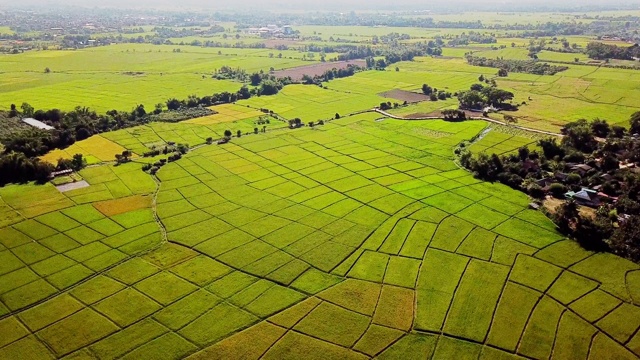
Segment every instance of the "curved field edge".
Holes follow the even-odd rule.
[[[158,171],[159,191],[149,200],[157,185],[134,164],[93,169],[86,178],[93,186],[62,195],[50,187],[11,186],[1,190],[4,223],[2,241],[3,269],[0,279],[2,308],[0,358],[70,356],[106,358],[179,358],[189,355],[205,358],[299,358],[322,354],[323,358],[410,357],[559,357],[569,354],[600,359],[603,354],[635,358],[638,348],[639,266],[611,255],[589,253],[557,234],[544,216],[527,208],[528,200],[521,194],[499,185],[480,182],[453,164],[453,147],[483,131],[485,123],[375,121],[356,118],[341,119],[323,127],[242,137],[224,146],[202,147]],[[158,222],[166,229],[168,242],[147,254],[137,254],[163,242]],[[132,239],[147,229],[150,236]],[[55,265],[61,270],[47,275]],[[7,283],[19,286],[7,291]]]

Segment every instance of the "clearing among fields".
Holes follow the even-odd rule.
[[[311,65],[301,66],[284,70],[274,71],[273,75],[277,77],[291,77],[292,80],[297,81],[302,80],[304,75],[307,75],[313,77],[323,75],[327,71],[334,69],[344,69],[351,65],[362,67],[366,67],[366,62],[363,60],[350,60],[346,61],[328,62]]]
[[[385,98],[389,98],[401,101],[402,102],[413,103],[430,100],[429,96],[419,93],[403,90],[396,89],[377,94]]]
[[[61,194],[52,186],[13,185],[0,189],[0,261],[0,359],[69,357],[177,359],[192,355],[196,359],[402,358],[471,359],[523,358],[636,359],[640,354],[640,266],[610,254],[588,252],[556,232],[554,225],[541,213],[529,209],[526,195],[501,185],[481,182],[453,163],[453,148],[488,128],[485,122],[405,121],[389,120],[378,122],[369,114],[345,117],[314,128],[275,131],[237,138],[227,145],[202,147],[163,167],[157,174],[158,185],[135,164],[89,167],[80,173],[92,186]],[[496,148],[528,141],[523,136],[492,130],[476,145]],[[194,124],[166,124],[163,130],[181,134]],[[138,127],[114,135],[121,141],[146,127]]]

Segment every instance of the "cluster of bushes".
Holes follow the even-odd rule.
[[[461,164],[472,171],[476,177],[489,181],[497,181],[524,192],[535,198],[543,198],[547,193],[561,199],[568,190],[579,191],[584,187],[597,189],[615,201],[604,201],[593,216],[582,215],[573,201],[567,201],[556,209],[553,218],[561,231],[573,237],[588,249],[610,251],[640,263],[640,174],[635,171],[633,166],[620,168],[620,163],[638,164],[640,160],[640,139],[633,135],[640,130],[640,111],[631,116],[629,133],[621,126],[609,125],[606,121],[598,119],[591,121],[581,120],[568,124],[563,128],[564,138],[559,142],[555,139],[544,139],[537,142],[542,151],[531,151],[526,147],[519,148],[517,153],[503,156],[482,153],[475,156],[463,149],[458,149]]]
[[[621,47],[614,45],[605,44],[600,42],[590,42],[586,48],[586,53],[589,58],[599,60],[613,59],[626,60],[632,60],[640,58],[640,47],[638,44],[628,47]]]
[[[467,34],[463,33],[447,42],[449,46],[465,46],[471,43],[488,44],[497,43],[496,37],[492,35],[482,34],[478,32],[471,31]]]
[[[497,108],[513,110],[515,106],[505,102],[514,99],[514,93],[499,88],[496,86],[485,86],[481,84],[475,84],[470,87],[470,90],[459,92],[457,96],[460,104],[460,107],[464,109],[477,110],[481,110],[488,106],[492,106]]]
[[[442,115],[444,120],[453,121],[462,121],[466,120],[466,114],[465,112],[461,110],[451,109],[446,109],[442,111]]]
[[[157,114],[149,114],[149,121],[156,122],[167,122],[174,123],[186,120],[191,119],[213,115],[218,113],[217,112],[205,107],[199,107],[201,106],[193,108],[180,108],[176,110],[163,111]]]
[[[446,100],[447,99],[452,97],[453,96],[451,92],[449,92],[442,90],[438,90],[437,88],[433,88],[427,84],[423,84],[421,89],[423,93],[424,94],[430,97],[430,101]]]
[[[25,154],[16,152],[0,155],[0,187],[10,183],[22,183],[31,181],[35,181],[41,183],[48,181],[51,174],[55,169],[53,165],[49,163],[41,161],[37,158],[28,158]]]
[[[554,75],[560,72],[567,70],[568,66],[562,66],[552,65],[534,60],[522,60],[500,59],[491,59],[469,55],[466,58],[468,63],[475,66],[490,67],[507,70],[507,72],[526,73],[540,75]]]
[[[171,154],[165,159],[161,159],[152,164],[146,164],[142,166],[142,170],[154,176],[160,168],[168,163],[180,160],[184,154],[186,154],[189,150],[189,146],[186,144],[177,144],[179,145],[172,144],[168,144],[163,150],[163,154]]]
[[[54,171],[71,170],[78,171],[84,168],[87,164],[82,154],[75,154],[72,159],[59,159],[56,166],[36,158],[31,158],[22,153],[16,152],[12,152],[0,155],[0,187],[12,183],[24,183],[34,181],[41,184],[46,182],[51,179],[51,175]]]

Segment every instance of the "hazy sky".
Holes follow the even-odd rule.
[[[554,8],[561,7],[566,9],[575,6],[583,7],[591,5],[595,6],[636,5],[640,10],[640,0],[500,0],[446,0],[441,2],[424,0],[307,0],[246,0],[240,1],[218,0],[104,0],[98,1],[94,0],[0,0],[0,6],[46,6],[77,5],[85,7],[107,7],[130,8],[134,7],[155,8],[164,8],[168,7],[180,9],[194,8],[215,10],[232,8],[239,9],[254,9],[258,8],[273,10],[284,9],[309,9],[331,11],[378,9],[425,9],[449,7],[456,9],[466,9],[482,7],[491,9],[496,11],[514,6],[521,7],[528,5],[537,7]]]

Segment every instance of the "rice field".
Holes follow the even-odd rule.
[[[35,51],[13,56],[2,56],[0,62],[3,72],[0,76],[0,108],[8,109],[11,103],[28,102],[37,109],[59,108],[68,111],[78,106],[88,107],[103,112],[114,109],[126,111],[142,103],[150,110],[155,104],[166,101],[169,97],[184,98],[192,94],[204,95],[225,91],[237,91],[242,85],[233,81],[211,79],[211,75],[223,66],[244,69],[248,72],[267,71],[271,69],[285,69],[311,63],[301,60],[302,54],[296,51],[282,51],[282,58],[268,56],[275,51],[267,49],[230,49],[202,48],[187,46],[160,46],[140,44],[132,45],[126,44],[76,50]],[[52,73],[43,72],[48,67]]]
[[[200,147],[158,171],[156,182],[135,164],[91,166],[80,173],[92,186],[62,194],[52,186],[13,185],[0,189],[3,208],[0,235],[0,331],[0,358],[52,358],[93,356],[99,358],[325,358],[540,358],[608,354],[617,359],[636,359],[640,309],[637,305],[640,267],[613,255],[589,253],[556,232],[547,218],[529,208],[527,196],[501,185],[480,182],[453,163],[455,145],[484,131],[487,125],[478,121],[467,122],[374,120],[375,116],[364,114],[334,120],[321,127],[272,131],[233,139],[232,143]],[[523,137],[494,130],[473,146],[514,146]],[[128,142],[157,124],[112,133],[114,143]],[[181,134],[199,124],[164,124],[153,131]],[[141,145],[156,138],[137,139]]]
[[[426,359],[561,359],[640,358],[640,266],[610,254],[589,252],[562,236],[542,213],[529,209],[528,197],[503,185],[481,182],[455,164],[454,148],[482,133],[482,137],[470,145],[471,152],[507,154],[522,146],[534,147],[539,137],[527,132],[481,122],[397,121],[366,111],[390,99],[377,95],[393,89],[418,92],[423,84],[454,93],[477,83],[480,75],[492,77],[496,69],[469,66],[462,58],[467,48],[445,48],[445,58],[418,58],[383,71],[367,71],[316,86],[290,85],[274,96],[261,96],[211,108],[218,114],[179,123],[153,123],[101,134],[43,156],[48,162],[82,153],[92,165],[79,172],[89,187],[61,193],[52,185],[9,185],[0,189],[0,358],[195,359]],[[37,107],[124,109],[142,102],[151,106],[170,97],[238,90],[240,83],[202,78],[225,64],[253,71],[290,68],[309,63],[296,51],[283,51],[282,59],[269,57],[269,49],[217,49],[175,46],[120,45],[76,51],[46,51],[1,58],[0,103],[28,101]],[[516,113],[518,125],[554,131],[573,119],[601,117],[622,125],[637,108],[638,75],[633,71],[575,65],[554,76],[515,74],[496,79],[500,87],[515,91],[517,103],[526,102]],[[443,33],[442,29],[323,27],[299,27],[304,34],[364,41],[394,31],[427,40]],[[163,166],[154,177],[140,170],[141,166],[165,157],[144,158],[139,155],[170,142],[187,144],[193,149],[181,159]],[[390,111],[398,116],[435,112],[457,105],[451,100],[413,104]],[[286,121],[270,117],[270,123],[257,125],[266,108],[286,119],[300,118],[304,124],[325,120],[325,125],[290,130]],[[482,51],[491,57],[522,58],[522,47]],[[222,137],[226,129],[243,135],[224,145],[205,145],[206,139]],[[109,162],[125,149],[135,153],[133,162],[116,166]],[[558,53],[540,53],[541,59],[560,60]],[[500,15],[484,14],[486,21],[497,21]],[[569,39],[586,45],[588,37]],[[504,37],[499,43],[510,44],[514,39]]]

